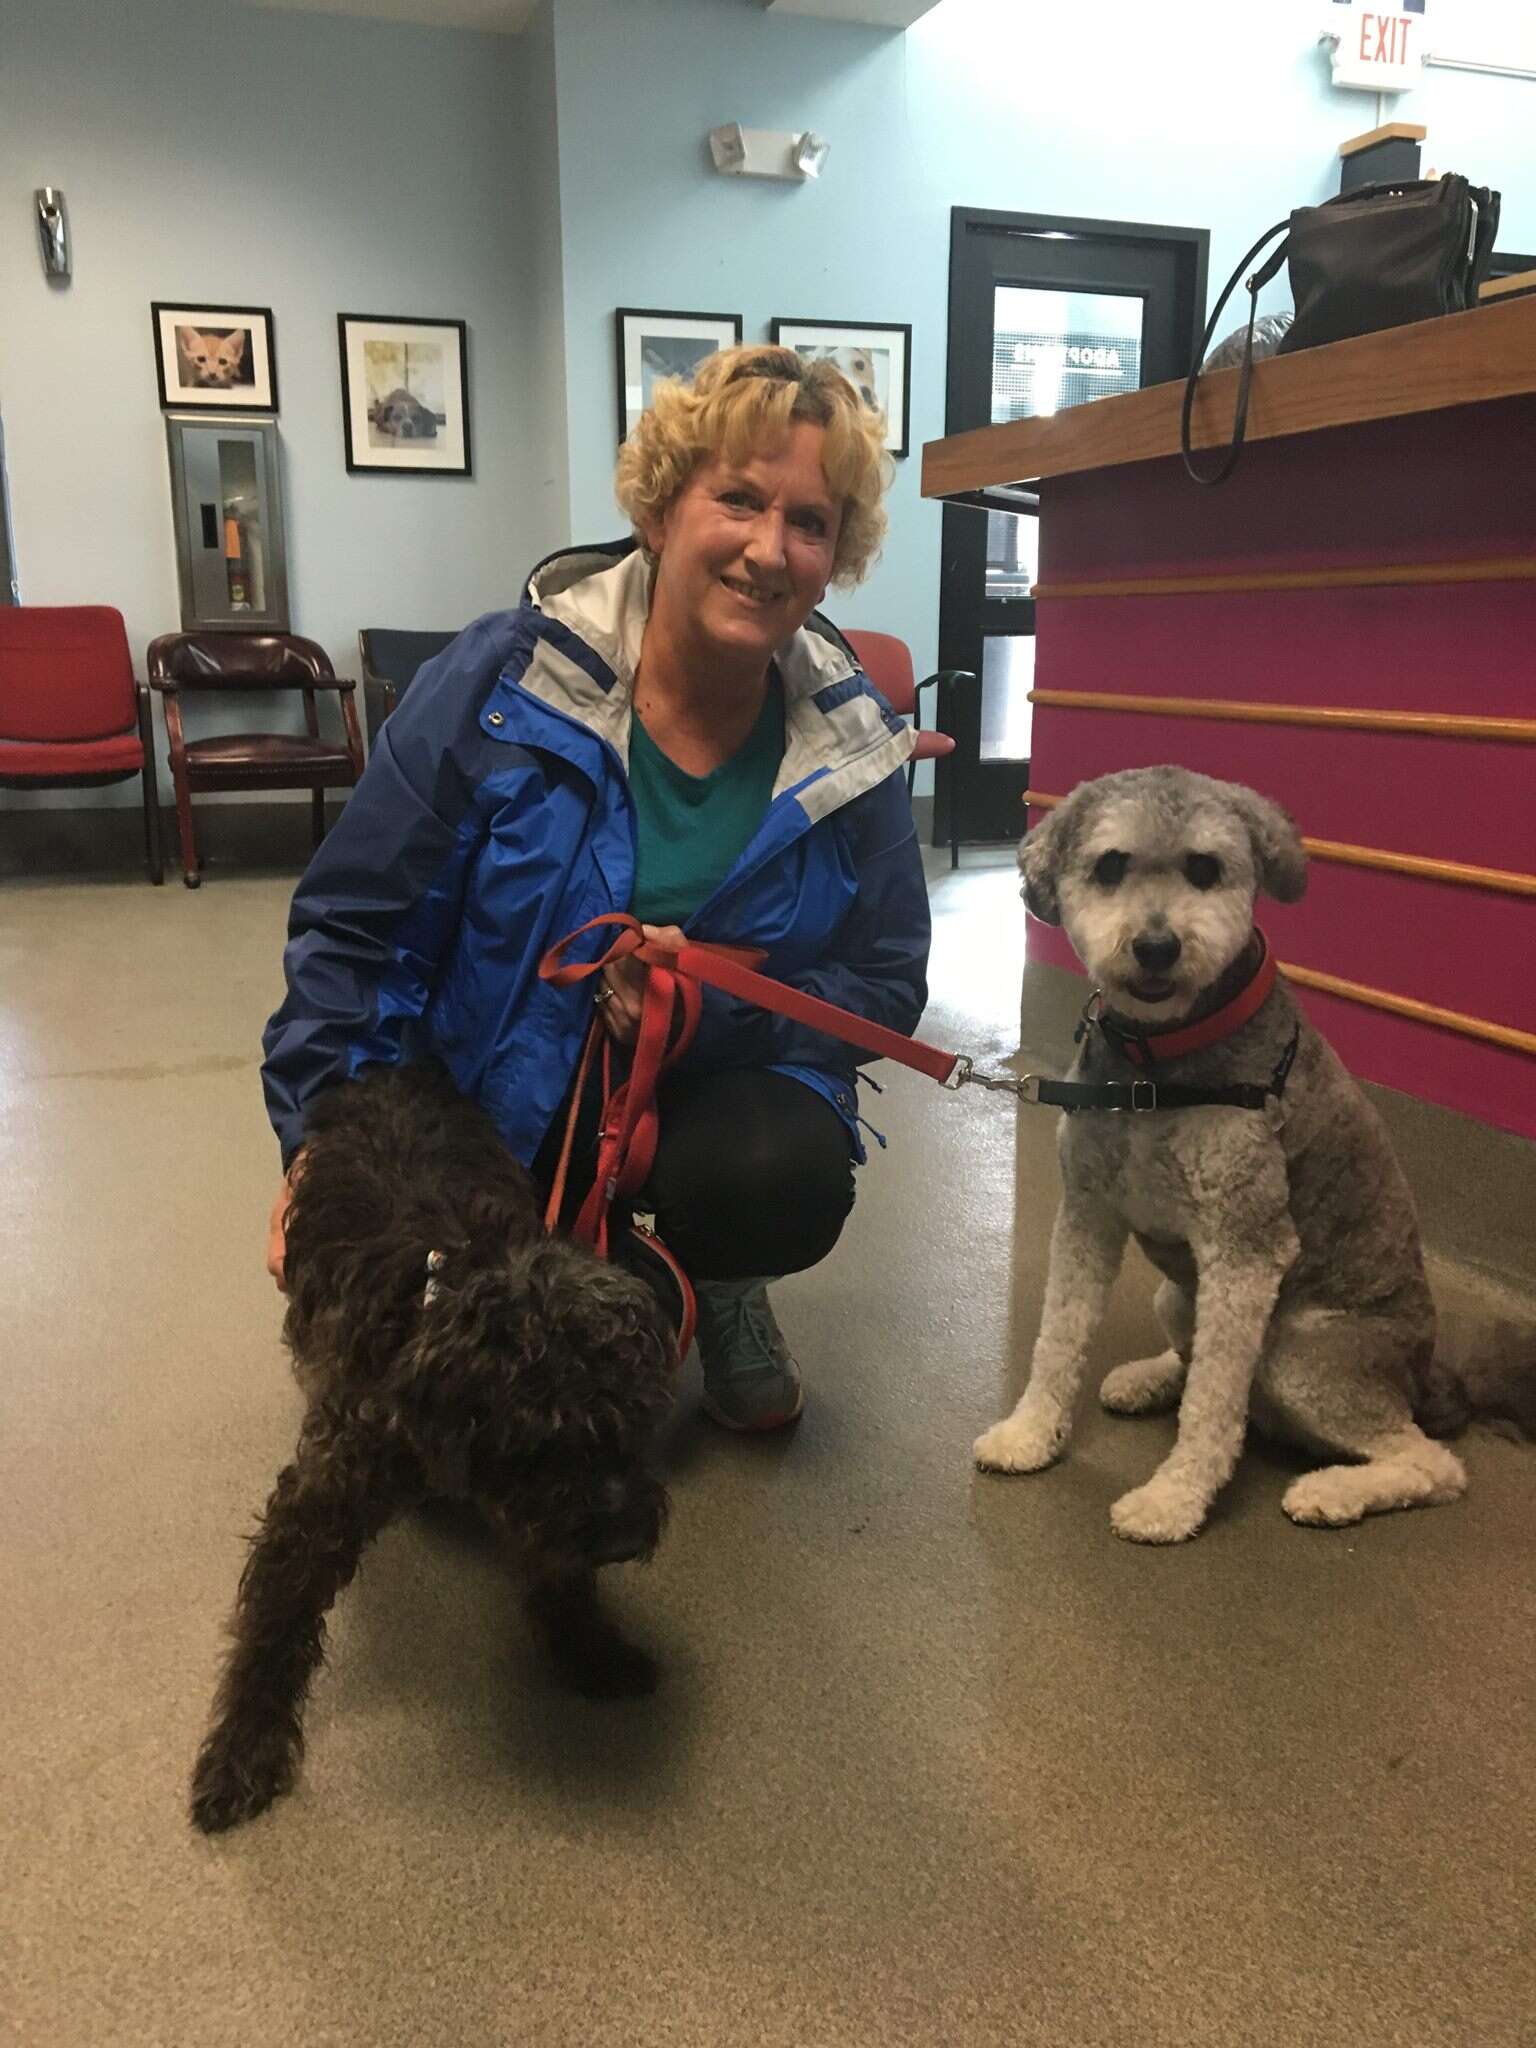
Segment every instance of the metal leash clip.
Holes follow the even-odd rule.
[[[967,1084],[977,1085],[990,1091],[1008,1093],[1025,1102],[1039,1104],[1041,1077],[1030,1073],[1020,1076],[988,1073],[978,1070],[969,1056],[960,1055],[950,1075],[943,1084],[947,1089],[956,1090]]]

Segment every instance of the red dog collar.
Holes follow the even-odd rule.
[[[1255,1016],[1269,996],[1277,979],[1278,964],[1262,931],[1254,927],[1260,943],[1260,955],[1251,978],[1235,996],[1218,1009],[1190,1025],[1168,1031],[1132,1032],[1116,1020],[1113,1024],[1101,1014],[1090,1016],[1095,1004],[1102,1004],[1102,991],[1095,991],[1084,1020],[1095,1023],[1135,1065],[1150,1065],[1202,1050],[1229,1038]]]

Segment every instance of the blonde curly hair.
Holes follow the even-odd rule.
[[[888,523],[881,499],[895,471],[884,445],[885,420],[867,408],[849,380],[827,359],[806,360],[786,347],[748,345],[718,352],[705,359],[691,381],[663,380],[620,451],[615,480],[615,496],[639,536],[665,513],[700,463],[720,457],[737,464],[781,443],[794,422],[809,422],[825,429],[821,463],[831,492],[843,505],[831,583],[848,589],[861,581],[878,555]]]

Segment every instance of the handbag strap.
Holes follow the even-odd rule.
[[[1198,378],[1222,311],[1243,274],[1269,241],[1289,229],[1289,216],[1260,236],[1234,269],[1208,321],[1196,359],[1186,381],[1181,416],[1181,454],[1187,473],[1197,482],[1209,486],[1223,482],[1234,469],[1245,440],[1258,292],[1276,275],[1287,257],[1288,242],[1282,242],[1260,269],[1247,278],[1250,303],[1243,358],[1239,374],[1232,439],[1215,471],[1207,473],[1195,467],[1191,442],[1192,412]]]
[[[1468,288],[1468,307],[1477,305],[1481,286],[1486,276],[1501,213],[1501,192],[1485,187],[1471,187],[1470,191],[1477,215]]]

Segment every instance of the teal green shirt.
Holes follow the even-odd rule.
[[[690,775],[675,764],[647,734],[638,715],[631,721],[629,784],[637,819],[636,873],[631,912],[640,922],[683,925],[715,890],[758,829],[770,802],[784,751],[784,715],[781,682],[772,672],[763,707],[747,740],[728,760],[702,778]]]

